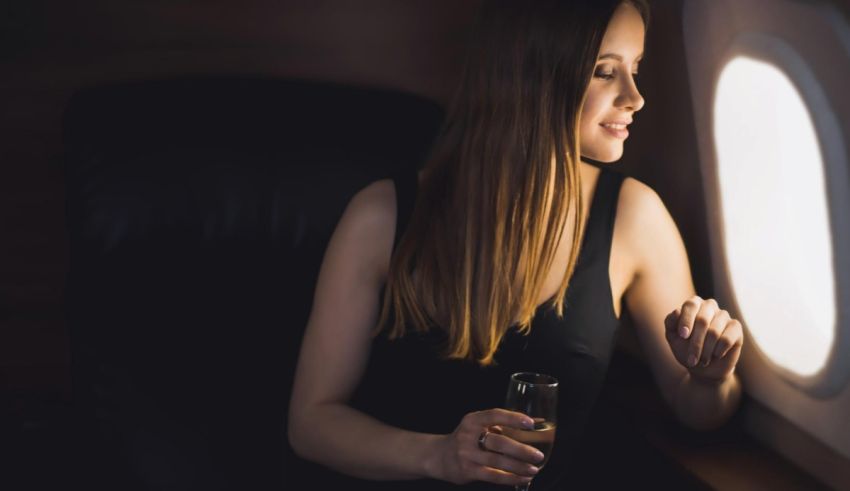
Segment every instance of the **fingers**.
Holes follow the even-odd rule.
[[[707,333],[712,322],[719,309],[715,300],[709,299],[700,303],[698,310],[694,313],[694,305],[691,300],[686,301],[683,311],[687,310],[687,321],[691,326],[689,353],[687,361],[689,367],[695,367],[700,360],[703,350]]]
[[[491,409],[468,414],[469,422],[476,430],[480,428],[490,431],[485,443],[487,450],[506,455],[523,463],[538,463],[544,459],[543,453],[533,447],[519,442],[502,434],[506,427],[511,435],[520,430],[534,429],[534,420],[523,413],[502,409]]]
[[[726,324],[723,332],[717,342],[713,351],[714,358],[721,358],[727,355],[730,350],[743,342],[743,329],[741,324],[738,320],[732,319]]]
[[[712,319],[708,328],[705,333],[705,337],[699,359],[699,364],[704,367],[709,365],[712,359],[716,345],[720,339],[727,325],[731,318],[727,311],[723,310],[719,310]]]
[[[681,337],[688,338],[693,331],[694,324],[698,313],[703,302],[701,298],[697,296],[695,296],[685,302],[682,307],[677,328]]]
[[[524,429],[534,429],[534,422],[532,418],[522,413],[503,409],[489,409],[468,414],[465,418],[469,420],[469,423],[484,428],[488,428],[494,425],[499,425]]]
[[[459,458],[462,474],[466,476],[457,482],[466,482],[467,478],[506,485],[519,485],[528,483],[540,470],[530,462],[538,462],[542,460],[542,454],[538,457],[539,452],[534,448],[520,443],[502,434],[511,430],[530,429],[534,427],[534,420],[522,413],[503,409],[491,409],[467,414],[463,419],[458,429],[459,447]],[[484,450],[479,447],[479,437],[484,430],[488,432],[484,440]]]
[[[543,453],[531,446],[521,443],[514,439],[509,437],[496,434],[490,434],[486,441],[486,448],[490,451],[505,455],[521,463],[540,463],[545,457]]]
[[[665,335],[680,362],[689,368],[709,366],[713,361],[725,357],[734,350],[734,360],[729,361],[730,366],[734,366],[740,353],[740,348],[743,343],[743,329],[740,322],[731,318],[729,312],[722,310],[714,299],[703,300],[697,295],[685,301],[681,308],[672,312],[664,319],[665,327]],[[680,339],[689,339],[683,346]]]
[[[496,448],[502,448],[516,452],[518,449],[514,448],[509,444],[501,443],[497,444],[493,442],[498,438],[507,440],[507,437],[491,434],[487,437],[487,447],[489,451],[481,451],[472,457],[473,462],[483,466],[503,470],[521,476],[534,476],[539,472],[539,468],[531,464],[527,461],[523,461],[506,454],[500,453]],[[535,457],[528,460],[542,460]],[[518,442],[513,442],[515,446]]]

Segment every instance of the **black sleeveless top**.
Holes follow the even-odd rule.
[[[536,310],[529,335],[523,336],[512,326],[503,339],[495,356],[496,365],[483,368],[472,362],[440,359],[439,354],[447,336],[437,329],[425,334],[412,333],[399,340],[388,341],[385,331],[373,341],[367,369],[349,404],[387,424],[412,431],[441,434],[451,433],[468,412],[503,407],[510,374],[521,371],[531,371],[553,375],[559,380],[558,425],[553,453],[548,463],[531,484],[535,491],[568,488],[578,452],[582,452],[581,436],[602,386],[615,343],[619,322],[614,313],[609,273],[609,262],[617,201],[624,174],[602,168],[594,193],[579,258],[565,298],[564,318],[560,319],[545,303]],[[394,177],[397,199],[396,244],[404,231],[413,208],[418,185],[416,170],[410,170]],[[345,479],[338,489],[455,489],[454,484],[433,480],[386,482]],[[507,487],[478,482],[463,488],[503,490]]]

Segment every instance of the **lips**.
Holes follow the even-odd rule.
[[[625,127],[632,123],[631,119],[623,119],[619,120],[615,120],[607,121],[600,123],[600,125],[617,129],[625,129]]]
[[[626,127],[632,122],[628,120],[615,120],[617,121],[612,121],[600,123],[600,125],[606,132],[615,137],[620,139],[624,139],[628,137],[629,133]]]
[[[607,128],[620,130],[625,129],[626,129],[627,125],[625,124],[606,123],[602,123],[602,126]]]

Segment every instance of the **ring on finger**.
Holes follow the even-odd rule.
[[[488,450],[485,445],[486,443],[487,436],[491,433],[489,429],[485,429],[480,435],[478,439],[478,448],[483,451],[488,451]]]

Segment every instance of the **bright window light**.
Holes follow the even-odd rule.
[[[823,160],[812,119],[798,91],[783,71],[773,65],[756,59],[740,56],[731,60],[723,69],[718,82],[714,110],[714,131],[726,252],[734,293],[744,321],[756,344],[774,362],[800,375],[812,375],[822,369],[832,348],[836,330],[835,282]]]

